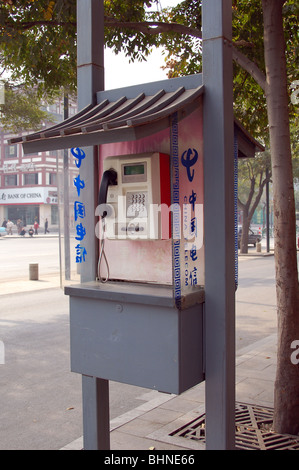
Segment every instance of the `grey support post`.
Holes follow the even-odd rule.
[[[203,0],[202,10],[203,18],[203,76],[205,88],[204,105],[204,160],[205,182],[205,308],[206,334],[206,449],[211,450],[215,449],[224,450],[233,449],[235,445],[235,319],[234,246],[234,215],[233,120],[232,61],[232,0]]]
[[[78,96],[78,109],[80,110],[90,104],[96,104],[96,92],[104,90],[104,13],[103,0],[77,0],[77,74]],[[89,147],[84,149],[86,156],[82,163],[80,170],[80,174],[85,183],[85,188],[82,192],[82,202],[85,203],[86,211],[86,217],[84,223],[87,232],[81,245],[85,247],[87,252],[87,262],[81,264],[81,282],[95,281],[97,270],[98,250],[99,242],[96,237],[94,228],[96,224],[95,209],[97,207],[99,180],[97,147]]]
[[[104,379],[94,378],[87,376],[82,376],[83,429],[84,449],[87,450],[110,450],[110,437],[109,414],[109,381]]]
[[[96,92],[104,90],[104,13],[103,0],[77,0],[77,62],[78,106],[79,110],[90,104],[96,104]],[[109,381],[93,377],[82,376],[84,450],[106,450],[110,448],[109,403]],[[99,242],[95,235],[95,227],[96,223],[95,214],[98,198],[98,184],[99,179],[98,168],[98,155],[96,147],[84,148],[86,156],[82,164],[81,177],[85,183],[86,191],[82,190],[82,201],[87,209],[85,221],[86,235],[82,244],[87,252],[87,262],[81,264],[81,283],[95,280],[97,273],[98,250]]]

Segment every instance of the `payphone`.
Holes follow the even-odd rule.
[[[203,313],[204,296],[203,193],[202,108],[198,102],[194,113],[180,119],[177,113],[167,119],[168,126],[140,139],[103,143],[99,149],[100,168],[99,191],[96,212],[99,255],[96,278],[75,286],[69,286],[65,291],[70,295],[71,361],[72,371],[91,377],[120,382],[170,393],[179,394],[204,380]]]
[[[144,153],[136,155],[126,155],[107,157],[103,163],[103,175],[100,187],[98,214],[104,223],[102,237],[110,239],[129,240],[156,240],[169,239],[171,235],[169,208],[171,204],[169,156],[161,153]]]

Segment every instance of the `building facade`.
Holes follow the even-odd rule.
[[[47,218],[50,230],[58,230],[59,221],[58,200],[59,182],[63,181],[62,173],[63,171],[63,152],[59,151],[48,151],[24,156],[21,143],[9,145],[7,140],[16,136],[1,129],[0,130],[0,225],[6,220],[10,220],[15,224],[21,219],[22,225],[28,229],[37,221],[42,229]],[[62,100],[48,107],[48,110],[54,114],[57,121],[61,121],[63,117],[63,100]],[[69,115],[73,114],[77,111],[76,106],[73,102],[69,108]]]

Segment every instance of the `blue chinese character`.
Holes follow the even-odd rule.
[[[197,218],[195,217],[191,219],[190,225],[190,229],[191,233],[195,233],[196,236],[197,234]]]
[[[190,252],[190,257],[193,261],[197,260],[196,245],[193,244],[191,249]]]
[[[82,181],[79,174],[74,180],[74,186],[76,187],[78,196],[80,196],[81,189],[84,189],[85,187],[85,183],[83,179]]]
[[[76,232],[77,236],[74,238],[77,240],[82,241],[84,238],[86,234],[86,230],[82,224],[81,222],[80,224],[76,225]]]
[[[85,205],[82,202],[76,201],[74,205],[74,212],[75,222],[79,218],[83,219],[86,215],[85,209]]]
[[[75,247],[76,249],[76,263],[80,263],[85,262],[87,253],[86,249],[79,244]]]
[[[192,206],[193,212],[194,210],[194,206],[197,198],[197,194],[192,190],[192,193],[190,197],[189,198],[189,202]]]
[[[190,284],[193,285],[197,285],[197,269],[198,268],[194,267],[193,271],[190,272]]]
[[[77,236],[76,237],[75,236],[76,240],[82,241],[86,234],[86,230],[83,226],[82,224],[78,224],[77,226],[76,224],[76,232]]]
[[[72,155],[77,159],[75,162],[75,163],[78,169],[79,167],[80,169],[82,161],[85,157],[85,153],[82,149],[78,148],[72,148],[71,151]]]
[[[192,182],[194,177],[194,169],[193,169],[191,174],[190,168],[197,162],[198,158],[198,153],[195,148],[193,150],[189,148],[189,149],[182,154],[181,160],[182,164],[186,167],[187,171],[187,175],[190,182]]]

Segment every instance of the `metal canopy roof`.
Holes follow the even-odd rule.
[[[98,92],[97,97],[98,104],[88,106],[72,117],[47,129],[21,137],[10,139],[10,144],[22,142],[24,154],[30,154],[42,151],[63,149],[75,147],[84,147],[109,143],[135,140],[149,136],[170,126],[170,118],[173,113],[178,112],[178,120],[181,120],[194,111],[198,106],[199,100],[203,93],[202,76],[198,75],[186,77],[108,91]],[[235,127],[237,127],[238,142],[242,149],[239,153],[239,157],[253,156],[259,145],[244,129],[240,124],[235,121]]]
[[[27,154],[47,150],[54,150],[75,147],[83,147],[113,142],[136,140],[150,135],[170,126],[169,117],[177,111],[179,120],[194,111],[198,105],[198,100],[202,94],[204,87],[200,85],[194,88],[188,89],[181,85],[171,92],[162,87],[155,92],[148,94],[144,91],[131,98],[124,93],[121,97],[111,100],[104,98],[95,106],[90,105],[71,118],[49,128],[20,138],[11,139],[10,143],[22,142],[24,153]]]

